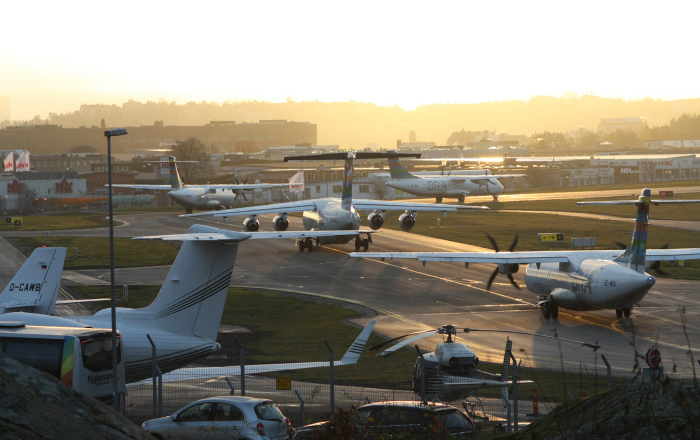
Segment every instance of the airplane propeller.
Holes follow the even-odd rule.
[[[245,194],[244,190],[234,190],[234,193],[237,195],[242,195],[244,200],[247,202],[249,201],[245,195]],[[240,185],[240,182],[238,178],[237,177],[233,177],[236,182],[236,184]],[[248,177],[246,177],[243,184],[245,185],[247,183]]]
[[[495,278],[501,270],[500,264],[492,273],[488,280],[486,289],[489,290]],[[495,240],[491,235],[487,234],[486,235],[493,247],[496,252],[500,252],[499,246]],[[514,279],[511,272],[507,272],[506,275],[512,284],[516,289],[520,290],[520,286],[518,284]],[[518,244],[519,237],[520,236],[516,235],[513,242],[508,249],[507,252],[512,252]]]

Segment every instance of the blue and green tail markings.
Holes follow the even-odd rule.
[[[169,158],[170,177],[170,181],[172,189],[179,189],[183,187],[183,185],[178,172],[177,169],[176,161],[175,157],[171,156]]]
[[[343,180],[342,194],[341,199],[341,208],[347,210],[351,210],[352,202],[352,191],[353,169],[354,171],[353,164],[354,156],[351,152],[346,159],[345,164]]]
[[[407,171],[406,169],[401,163],[397,155],[393,157],[389,155],[388,160],[390,171],[391,179],[396,180],[412,178],[416,177]]]
[[[642,193],[637,204],[637,211],[633,233],[628,246],[624,253],[617,257],[615,261],[629,263],[629,267],[639,272],[645,272],[645,263],[647,243],[648,223],[649,212],[651,201],[651,189],[645,188]]]

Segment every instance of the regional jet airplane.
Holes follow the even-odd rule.
[[[364,239],[357,234],[361,221],[359,211],[370,211],[367,219],[369,227],[373,230],[381,228],[384,222],[387,210],[405,211],[399,218],[399,226],[406,231],[411,230],[415,224],[418,211],[442,211],[445,217],[448,211],[455,211],[463,209],[489,209],[482,206],[461,206],[442,204],[431,204],[410,202],[357,199],[352,199],[353,159],[369,159],[403,157],[420,157],[415,154],[357,152],[355,153],[333,153],[314,155],[286,157],[285,162],[291,160],[338,160],[345,159],[344,178],[341,198],[326,198],[242,208],[223,210],[211,213],[199,213],[184,216],[209,216],[222,217],[226,220],[230,216],[249,216],[243,223],[245,231],[253,232],[259,229],[258,215],[267,214],[278,214],[273,220],[273,226],[276,231],[286,231],[289,225],[287,214],[291,212],[303,212],[303,226],[313,237],[296,240],[300,251],[306,249],[313,251],[313,238],[317,245],[332,244],[345,244],[355,237],[355,250],[362,248],[367,251],[371,238],[370,231],[364,231],[368,237]],[[318,231],[346,231],[354,231],[354,234],[343,235],[335,234],[329,237],[313,236]]]
[[[195,185],[184,185],[177,170],[177,161],[171,156],[168,161],[170,169],[170,185],[146,184],[113,184],[112,187],[123,187],[135,189],[169,190],[168,194],[176,203],[186,208],[186,213],[192,213],[192,209],[211,210],[218,210],[234,204],[236,198],[240,195],[245,199],[244,190],[264,189],[276,187],[288,187],[290,184],[217,184]]]
[[[448,175],[423,177],[412,174],[402,165],[398,157],[389,157],[389,161],[391,180],[386,185],[399,190],[422,197],[435,197],[437,203],[441,203],[444,198],[457,198],[460,203],[464,202],[466,196],[489,195],[493,197],[494,201],[498,200],[499,194],[503,192],[504,188],[498,179],[506,177],[520,177],[524,174],[490,175],[475,176],[467,175]]]
[[[0,314],[15,312],[29,312],[52,315],[55,307],[64,263],[66,255],[66,247],[40,247],[35,249],[0,295]],[[63,300],[57,303],[65,303]]]
[[[615,309],[618,318],[630,316],[632,306],[638,304],[655,283],[655,277],[644,271],[657,268],[660,261],[700,259],[700,248],[646,250],[649,205],[676,203],[700,203],[700,200],[652,200],[649,188],[643,190],[638,200],[602,202],[579,202],[578,205],[599,204],[613,205],[634,203],[637,207],[636,219],[631,239],[626,250],[545,251],[511,252],[517,243],[517,238],[507,252],[500,252],[494,241],[495,252],[426,252],[404,253],[379,252],[373,253],[351,253],[351,257],[378,258],[406,258],[420,261],[463,262],[467,268],[470,263],[493,263],[498,265],[487,282],[487,290],[498,273],[508,276],[512,284],[519,288],[512,275],[518,271],[520,264],[528,264],[525,275],[527,288],[538,295],[539,301],[536,306],[540,306],[545,318],[557,318],[559,307],[575,310]]]

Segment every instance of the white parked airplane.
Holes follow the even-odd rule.
[[[591,204],[637,204],[636,221],[631,239],[625,251],[617,250],[549,251],[511,252],[517,242],[517,237],[508,252],[500,252],[494,241],[495,252],[432,252],[396,253],[388,252],[366,253],[351,253],[351,257],[378,258],[406,258],[421,261],[463,262],[467,268],[470,263],[493,263],[498,265],[487,282],[488,289],[497,274],[507,275],[513,284],[518,287],[511,275],[519,270],[519,264],[529,264],[525,274],[527,288],[538,295],[543,316],[557,318],[559,307],[575,310],[615,309],[618,317],[629,317],[633,306],[639,303],[655,283],[655,277],[644,271],[655,262],[679,260],[700,259],[700,248],[646,250],[649,204],[688,203],[700,203],[700,200],[651,200],[651,192],[648,188],[643,190],[638,200],[605,202],[579,202],[578,205]]]
[[[170,168],[170,185],[146,184],[113,184],[112,187],[121,187],[137,189],[169,190],[168,194],[176,203],[186,208],[186,213],[191,213],[193,209],[210,210],[217,210],[233,205],[237,196],[242,195],[245,199],[244,190],[263,189],[277,187],[288,187],[289,184],[221,184],[184,185],[177,170],[177,161],[171,156],[168,161]]]
[[[524,174],[490,175],[475,176],[467,175],[420,176],[409,173],[401,163],[398,157],[389,157],[389,163],[391,180],[386,182],[387,186],[412,194],[423,197],[435,197],[437,203],[441,203],[444,198],[457,198],[459,202],[463,203],[466,196],[487,195],[492,196],[494,200],[498,200],[498,195],[503,192],[504,188],[498,179],[506,177],[520,177]]]
[[[352,199],[353,160],[416,156],[416,154],[358,152],[356,153],[339,153],[286,157],[284,161],[293,160],[345,160],[344,178],[341,198],[326,198],[242,208],[223,210],[211,213],[192,214],[187,216],[201,216],[205,215],[218,217],[241,216],[249,216],[244,222],[244,230],[252,232],[259,230],[258,214],[278,214],[273,220],[273,226],[276,231],[286,231],[289,225],[287,214],[291,212],[303,212],[303,226],[312,236],[305,239],[296,241],[301,252],[305,249],[313,250],[313,237],[317,245],[328,244],[345,244],[355,237],[355,249],[359,250],[362,246],[366,251],[371,240],[370,231],[361,231],[369,236],[363,240],[358,233],[361,222],[359,211],[370,211],[367,219],[370,229],[377,230],[383,225],[387,210],[406,211],[398,218],[401,229],[408,231],[414,227],[418,211],[442,211],[445,217],[448,211],[456,211],[460,209],[489,209],[482,206],[462,206],[362,199]],[[312,235],[326,230],[337,231],[352,231],[356,234],[341,235],[335,234],[331,237]]]

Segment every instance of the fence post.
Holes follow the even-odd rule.
[[[611,367],[604,354],[600,354],[602,359],[606,365],[607,371],[607,388],[609,391],[612,387],[611,382]]]
[[[415,348],[420,358],[421,380],[420,378],[421,390],[421,395],[420,393],[421,402],[426,403],[425,388],[425,377],[426,373],[425,368],[425,363],[424,358],[417,345],[415,345]]]
[[[518,387],[517,383],[518,377],[518,371],[520,364],[516,362],[516,358],[515,358],[509,349],[509,355],[513,362],[513,371],[512,382],[513,392],[512,396],[513,400],[513,411],[514,431],[518,431],[518,425],[519,421],[518,412]],[[520,363],[523,361],[521,359]]]
[[[233,385],[231,381],[227,376],[225,379],[228,384],[230,388],[230,395],[235,395],[235,390]]]
[[[330,353],[330,402],[331,412],[334,412],[335,408],[334,391],[334,354],[332,349],[328,342],[324,338],[324,343],[325,343]]]
[[[128,289],[129,291],[128,285],[123,285],[123,298],[121,298],[125,301],[128,300]]]
[[[240,374],[241,390],[241,396],[245,396],[245,364],[244,349],[237,337],[235,339],[240,348],[240,364],[241,370]]]
[[[147,338],[152,346],[152,371],[153,403],[153,416],[154,418],[158,417],[157,412],[157,373],[156,350],[156,346],[151,337],[150,334],[146,334]]]
[[[160,369],[156,363],[156,367],[158,375],[158,415],[159,417],[163,417],[163,390],[162,373]]]
[[[305,401],[297,390],[294,391],[296,395],[300,401],[300,422],[302,426],[305,424],[304,417],[305,405]]]

